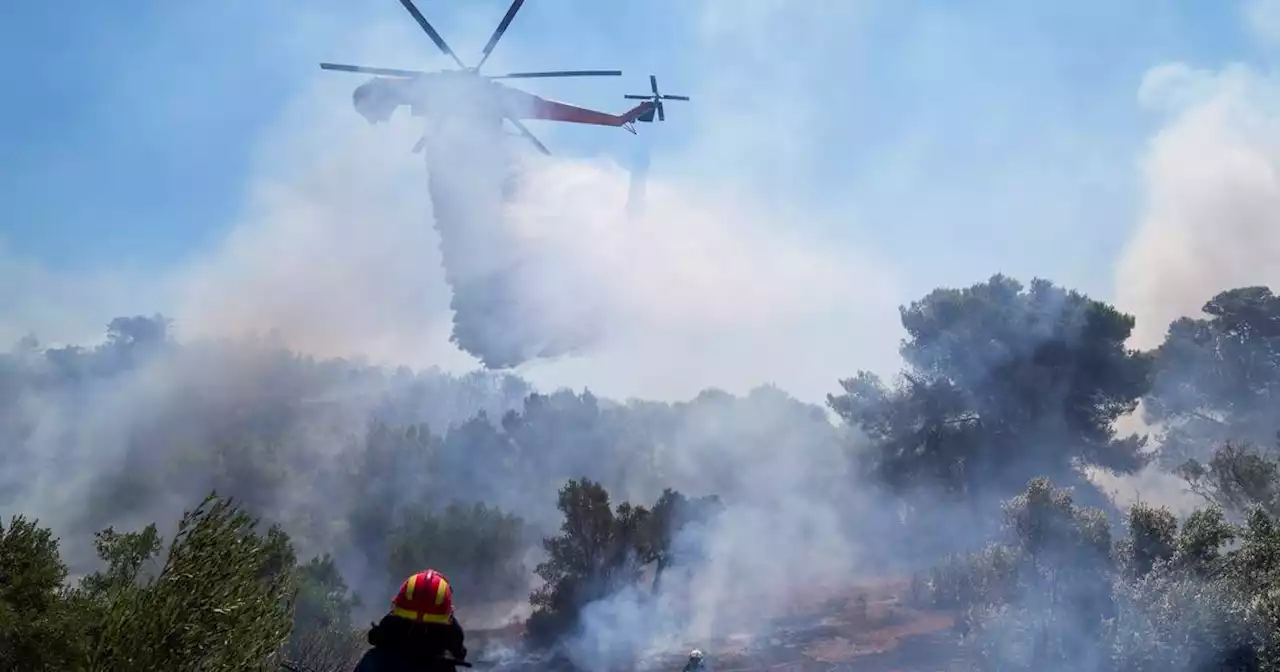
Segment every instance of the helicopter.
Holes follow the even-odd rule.
[[[622,76],[621,70],[574,70],[531,72],[515,72],[497,75],[483,75],[480,70],[522,6],[525,0],[514,0],[482,51],[476,66],[466,66],[410,0],[399,0],[437,47],[459,66],[452,70],[428,71],[371,67],[325,62],[319,64],[323,70],[370,74],[376,76],[355,89],[352,95],[354,107],[371,125],[386,121],[398,107],[408,106],[412,115],[441,119],[465,117],[473,124],[478,110],[483,122],[500,127],[504,119],[545,155],[551,151],[530,132],[520,119],[531,119],[623,128],[635,135],[635,122],[665,121],[664,100],[689,101],[689,96],[663,94],[659,90],[656,76],[650,75],[650,93],[624,95],[625,99],[643,101],[619,115],[547,99],[503,84],[496,80],[605,76]],[[426,142],[424,135],[413,148],[414,153],[421,152]]]

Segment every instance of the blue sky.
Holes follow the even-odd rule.
[[[443,64],[397,3],[305,3],[269,3],[244,1],[164,3],[127,0],[111,4],[11,3],[2,10],[0,53],[9,64],[0,83],[16,97],[0,113],[6,132],[0,140],[0,185],[6,206],[4,235],[12,249],[56,267],[108,263],[125,257],[145,265],[170,263],[226,225],[235,212],[252,143],[320,59],[342,60],[342,30],[378,19],[400,21],[405,46]],[[919,173],[905,185],[868,186],[867,211],[886,211],[928,179],[940,206],[908,206],[901,218],[926,228],[954,226],[955,203],[986,220],[995,248],[1008,251],[998,234],[1019,209],[1017,194],[1004,206],[991,203],[1007,174],[985,181],[956,165],[979,155],[1017,174],[1017,160],[1042,152],[1054,156],[1054,136],[1077,134],[1099,145],[1081,151],[1130,153],[1142,142],[1147,123],[1133,100],[1140,73],[1161,59],[1176,58],[1207,63],[1248,56],[1231,3],[1128,2],[1027,3],[983,2],[867,3],[866,16],[834,36],[833,59],[801,85],[843,90],[823,97],[836,104],[813,132],[826,134],[831,146],[803,176],[817,194],[839,189],[851,175],[875,185],[878,158],[923,135]],[[628,78],[536,87],[537,91],[619,108],[618,94],[643,87],[643,75],[653,69],[671,89],[688,88],[696,55],[688,53],[696,2],[606,3],[568,0],[530,0],[489,67],[623,67]],[[424,1],[422,7],[448,37],[458,6],[498,19],[505,8],[502,0]],[[715,120],[716,109],[673,110],[673,124],[646,130],[659,145],[686,142],[691,113]],[[558,151],[623,151],[630,139],[589,129]],[[1103,231],[1124,221],[1100,222],[1086,213],[1072,224],[1105,255],[1114,253],[1114,239]],[[1079,175],[1077,188],[1108,201],[1102,208],[1111,213],[1126,196]],[[805,50],[803,25],[781,28],[778,51]],[[878,230],[865,232],[895,253],[910,253],[916,242]],[[513,63],[501,56],[526,49],[547,54],[536,63]],[[1122,180],[1129,167],[1123,163],[1097,181]],[[480,43],[455,41],[455,51],[474,55]],[[306,41],[289,37],[298,24],[305,25]],[[1059,236],[1062,223],[1046,223]]]
[[[687,185],[728,185],[774,203],[802,204],[806,214],[776,225],[815,241],[853,245],[895,267],[906,300],[941,284],[967,284],[1001,270],[1026,279],[1036,273],[1106,298],[1113,294],[1113,267],[1138,218],[1143,195],[1138,160],[1164,120],[1138,104],[1143,75],[1164,62],[1184,62],[1214,71],[1233,61],[1265,63],[1268,53],[1249,37],[1239,4],[1154,0],[1072,2],[828,0],[655,0],[639,4],[583,0],[529,0],[485,70],[515,69],[621,68],[624,78],[532,83],[530,91],[606,109],[626,109],[620,94],[643,91],[654,71],[667,91],[694,96],[692,103],[669,105],[667,124],[641,127],[642,139],[608,129],[531,126],[558,154],[580,157],[611,155],[626,166],[639,141],[654,150],[653,173]],[[136,275],[161,274],[188,263],[227,235],[244,213],[254,167],[291,105],[307,98],[319,77],[331,78],[332,109],[346,109],[358,76],[318,72],[316,62],[364,60],[370,30],[391,59],[369,65],[443,68],[447,63],[396,2],[202,0],[174,3],[123,1],[108,3],[9,3],[0,9],[0,82],[11,98],[0,110],[0,204],[0,252],[55,277],[127,267]],[[418,4],[464,59],[472,59],[507,6],[504,0],[423,0]]]

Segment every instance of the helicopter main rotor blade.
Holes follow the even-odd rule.
[[[461,69],[468,69],[438,33],[418,10],[411,0],[400,0],[401,3],[428,35],[440,50],[451,57]]]
[[[505,117],[517,128],[523,136],[529,140],[543,153],[547,155],[552,154],[519,120],[512,116]]]
[[[320,67],[325,70],[381,75],[403,77],[416,77],[428,74],[424,71],[371,67],[331,63],[320,63]]]
[[[651,95],[627,94],[623,96],[625,99],[644,100],[654,100],[655,97]],[[688,101],[691,99],[687,96],[684,96],[663,94],[657,97],[658,99]]]
[[[523,4],[524,0],[514,0],[482,51],[482,56],[476,67],[477,71],[486,62],[495,46],[507,29],[515,16]]]
[[[618,70],[584,70],[582,71],[558,71],[536,72],[519,72],[500,75],[486,76],[491,79],[545,78],[566,77],[599,76],[621,76],[622,72]]]

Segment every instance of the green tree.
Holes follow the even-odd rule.
[[[1118,542],[1116,555],[1130,578],[1140,578],[1147,575],[1160,563],[1172,560],[1178,548],[1177,542],[1178,524],[1176,517],[1166,508],[1154,507],[1144,503],[1137,503],[1130,507],[1127,520],[1129,537]]]
[[[390,536],[389,572],[397,581],[428,568],[437,569],[450,579],[458,600],[472,604],[511,599],[527,588],[527,569],[523,562],[523,555],[530,538],[523,519],[488,505],[452,503],[439,514],[428,512],[407,512]]]
[[[440,439],[425,425],[394,427],[378,421],[370,421],[362,442],[353,440],[348,455],[347,481],[352,483],[345,506],[348,527],[351,531],[351,542],[370,567],[384,567],[391,548],[393,534],[397,526],[411,512],[430,506],[436,494],[433,485],[440,482],[436,459],[439,453]]]
[[[1038,278],[1028,286],[998,274],[986,282],[964,289],[939,289],[900,311],[908,336],[900,350],[907,365],[897,386],[887,387],[874,374],[863,372],[842,382],[843,394],[829,396],[828,403],[844,421],[868,435],[872,447],[862,456],[874,477],[900,493],[919,488],[940,488],[953,494],[974,495],[987,488],[1003,499],[1038,474],[1085,488],[1076,471],[1081,464],[1129,474],[1145,464],[1140,437],[1118,438],[1111,424],[1132,409],[1147,390],[1150,358],[1125,347],[1135,320],[1110,306]]]
[[[162,540],[154,523],[137,532],[120,533],[110,527],[95,534],[95,545],[99,558],[106,563],[106,568],[88,575],[81,580],[81,587],[88,595],[108,599],[115,593],[136,588],[145,564],[157,556],[162,546]]]
[[[1275,669],[1280,650],[1280,525],[1260,507],[1250,508],[1244,525],[1231,526],[1216,506],[1194,512],[1180,524],[1168,510],[1140,503],[1129,508],[1127,537],[1110,544],[1108,526],[1101,512],[1075,506],[1066,490],[1055,489],[1044,479],[1035,479],[1023,494],[1005,503],[1007,541],[961,562],[955,560],[934,570],[932,587],[936,603],[962,608],[963,621],[971,628],[966,639],[985,669],[1017,670],[1064,669],[1104,672],[1162,672],[1251,671]]]
[[[79,615],[68,604],[63,586],[68,571],[60,558],[58,541],[50,530],[20,516],[14,516],[6,527],[0,523],[0,670],[17,672],[73,669],[82,652],[83,640]]]
[[[1161,423],[1161,460],[1168,468],[1176,468],[1191,458],[1205,460],[1223,444],[1237,442],[1271,445],[1280,427],[1280,329],[1280,299],[1267,287],[1243,287],[1219,293],[1202,307],[1205,318],[1181,318],[1170,325],[1165,340],[1155,352],[1156,367],[1151,392],[1143,404],[1149,423]]]
[[[1114,574],[1110,528],[1103,511],[1076,505],[1068,488],[1055,488],[1047,478],[1035,478],[1022,493],[1003,503],[1003,540],[963,559],[954,558],[932,572],[928,585],[936,604],[960,609],[962,628],[969,630],[970,644],[990,669],[1095,669],[1106,626],[1115,613],[1110,584]]]
[[[522,478],[534,477],[526,465],[520,464],[515,447],[509,437],[491,422],[486,412],[482,411],[474,417],[450,429],[443,439],[436,462],[441,478],[455,498],[465,496],[468,501],[497,503],[501,505],[516,506],[523,500],[509,496],[510,488]],[[445,505],[444,501],[435,498],[431,503],[436,506]]]
[[[295,574],[296,590],[292,631],[284,652],[291,663],[312,672],[346,672],[352,668],[365,647],[364,633],[353,629],[352,612],[361,603],[357,596],[352,595],[332,556],[325,554],[298,566]]]
[[[101,580],[90,581],[91,586],[109,586],[108,598],[90,650],[89,670],[153,670],[158,669],[235,670],[259,669],[273,659],[291,632],[294,556],[288,539],[276,526],[259,533],[258,522],[232,502],[210,495],[198,508],[184,514],[161,569],[153,576],[130,587],[122,585],[142,552],[156,548],[149,533],[99,536],[109,565]]]
[[[1024,601],[1036,615],[1034,657],[1040,660],[1068,661],[1077,654],[1079,646],[1093,644],[1105,620],[1114,614],[1111,596],[1112,541],[1108,522],[1103,511],[1076,506],[1069,490],[1054,488],[1047,478],[1032,480],[1025,492],[1005,504],[1006,529],[1011,532],[1030,570],[1021,574],[1024,594],[1045,597]]]
[[[534,644],[548,646],[577,625],[580,614],[588,605],[639,586],[645,569],[652,568],[655,576],[647,592],[634,592],[631,597],[640,601],[641,607],[657,589],[663,573],[672,567],[694,568],[706,559],[703,532],[726,507],[715,494],[693,499],[667,488],[651,509],[625,502],[612,506],[608,492],[598,483],[585,478],[568,481],[559,491],[558,506],[564,517],[559,535],[543,540],[549,558],[534,570],[546,582],[529,596],[534,609],[526,628]]]
[[[1214,450],[1206,464],[1192,457],[1175,470],[1187,483],[1192,492],[1198,494],[1211,503],[1233,514],[1241,514],[1255,506],[1261,507],[1273,516],[1280,515],[1280,459],[1274,450],[1265,452],[1248,443],[1229,442]]]
[[[570,480],[558,493],[558,507],[564,515],[561,534],[543,541],[549,559],[537,566],[535,573],[546,582],[529,597],[534,610],[527,624],[527,632],[534,643],[547,646],[576,625],[579,613],[587,605],[615,593],[624,587],[637,585],[643,564],[642,549],[649,519],[648,509],[623,502],[613,508],[608,494],[600,484],[584,479]]]
[[[1220,550],[1239,536],[1238,530],[1226,521],[1223,511],[1217,507],[1196,510],[1184,520],[1178,533],[1174,558],[1176,569],[1189,572],[1201,579],[1220,575],[1222,559]]]
[[[347,632],[352,629],[352,613],[360,603],[359,598],[351,593],[332,556],[325,554],[297,567],[295,575],[296,587],[296,598],[294,607],[293,630],[295,634],[319,631]]]
[[[1212,508],[1194,512],[1183,524],[1169,548],[1168,516],[1139,514],[1156,524],[1158,541],[1155,545],[1163,559],[1154,563],[1148,572],[1116,583],[1117,614],[1110,627],[1111,669],[1118,670],[1198,672],[1202,670],[1250,671],[1271,668],[1266,661],[1274,658],[1277,628],[1274,589],[1280,552],[1273,522],[1261,509],[1254,509],[1248,525],[1240,529],[1225,523],[1220,509]],[[1241,542],[1235,550],[1226,550],[1227,543],[1238,538]],[[1130,547],[1138,548],[1143,541],[1133,538]]]
[[[668,487],[653,506],[641,547],[642,562],[655,564],[652,590],[657,593],[664,572],[675,563],[692,568],[706,559],[703,553],[704,549],[698,542],[702,537],[685,538],[681,535],[687,530],[701,531],[725,509],[718,496],[712,495],[691,499]]]
[[[532,394],[527,397],[520,412],[508,412],[502,419],[501,426],[520,458],[519,481],[511,486],[521,501],[527,501],[541,492],[545,492],[574,477],[582,476],[607,485],[616,477],[614,466],[626,457],[618,448],[618,443],[627,435],[626,428],[614,423],[617,419],[594,394],[587,390],[579,395],[564,389],[553,394]]]

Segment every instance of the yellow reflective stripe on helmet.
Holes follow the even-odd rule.
[[[445,624],[449,623],[449,614],[432,614],[417,612],[411,610],[398,608],[391,609],[391,615],[401,618],[413,621]]]
[[[407,582],[405,593],[406,600],[412,601],[414,594],[417,581],[420,575],[418,574],[413,574]]]
[[[447,591],[449,587],[448,583],[442,576],[438,580],[438,585],[435,600],[435,604],[439,605],[443,603]]]

